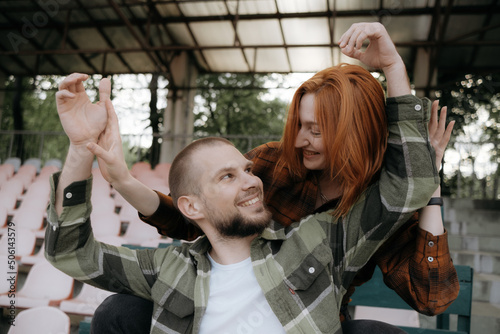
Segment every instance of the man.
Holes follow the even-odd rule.
[[[89,102],[82,85],[85,75],[73,74],[64,80],[56,97],[61,122],[70,142],[67,160],[61,173],[52,177],[53,193],[49,209],[45,256],[53,265],[76,279],[107,290],[136,295],[154,301],[151,333],[189,332],[214,333],[262,332],[271,333],[340,333],[340,319],[331,315],[338,314],[341,300],[357,268],[362,267],[380,245],[409,218],[413,210],[426,205],[439,180],[425,138],[412,139],[411,152],[407,152],[407,138],[402,138],[396,145],[407,154],[399,157],[396,150],[388,152],[388,164],[381,174],[380,181],[370,187],[345,218],[337,220],[328,211],[308,217],[286,228],[271,222],[269,213],[263,203],[262,181],[252,174],[252,164],[226,140],[210,138],[197,141],[186,147],[175,159],[170,170],[169,182],[174,203],[187,219],[201,228],[205,235],[192,244],[152,250],[134,250],[102,244],[93,238],[90,222],[91,167],[95,152],[99,151],[101,170],[105,172],[125,171],[116,115],[109,99],[110,82],[104,78],[100,84],[100,100],[96,105]],[[400,134],[419,134],[418,128],[427,122],[423,108],[416,108],[413,121],[401,122]]]

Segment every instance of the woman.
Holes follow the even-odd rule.
[[[247,153],[247,158],[255,162],[253,173],[261,178],[264,184],[266,202],[276,221],[286,225],[316,211],[335,208],[335,216],[344,217],[369,184],[376,180],[387,145],[387,122],[386,109],[382,87],[369,72],[356,65],[342,64],[319,72],[299,87],[292,100],[282,141],[263,145]],[[348,320],[347,305],[354,288],[370,279],[376,264],[381,268],[386,282],[412,307],[424,314],[436,314],[443,311],[458,295],[458,281],[447,248],[446,234],[443,228],[439,206],[432,205],[422,209],[420,222],[416,217],[405,225],[371,260],[349,283],[349,294],[345,296],[342,318]],[[384,27],[377,23],[354,24],[341,38],[339,44],[345,54],[360,60],[368,66],[382,69],[388,81],[387,109],[399,110],[401,115],[423,105],[419,99],[411,96],[404,65]],[[174,238],[192,240],[200,233],[195,226],[187,224],[173,208],[170,197],[152,191],[131,178],[125,173],[113,175],[103,171],[105,177],[141,214],[144,221],[158,228],[161,233]],[[445,128],[445,107],[437,122],[437,104],[435,102],[429,127],[437,162],[441,161],[453,124]],[[375,322],[343,321],[344,332],[397,332],[396,328]],[[116,296],[105,302],[109,311],[119,304],[122,311],[123,303],[128,302],[136,306],[145,304],[130,297]],[[93,325],[97,334],[103,315],[97,311]],[[109,164],[109,157],[96,146],[94,153]],[[360,51],[362,43],[367,38],[371,41],[365,52]],[[128,312],[116,311],[126,320],[131,321]],[[439,188],[434,196],[440,197]]]

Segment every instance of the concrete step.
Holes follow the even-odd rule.
[[[454,263],[455,264],[472,266],[470,267],[474,268],[475,273],[480,273],[489,274],[500,275],[500,253],[496,252],[473,251],[467,250],[462,250],[458,251],[454,250],[451,250],[450,253]]]
[[[492,252],[496,252],[500,253],[500,237],[495,237],[471,235],[466,236],[449,234],[448,237],[448,241],[450,249],[458,251],[463,250],[479,251]]]
[[[497,305],[500,305],[500,275],[489,274],[479,273],[474,273],[473,292],[473,300],[476,301],[490,303]]]
[[[500,333],[500,305],[496,305],[489,303],[477,302],[473,302],[472,305],[471,333],[489,334]]]
[[[471,334],[495,334],[500,333],[500,305],[495,305],[490,303],[473,301],[472,305],[471,320]],[[420,328],[436,328],[436,317],[426,316],[419,313]],[[457,318],[456,316],[450,316],[450,329],[456,329]]]
[[[479,219],[470,221],[471,220],[463,220],[459,217],[453,218],[453,220],[447,220],[445,216],[445,223],[444,225],[448,231],[449,235],[460,235],[477,236],[496,237],[500,237],[500,215],[495,211],[496,221],[492,221]]]

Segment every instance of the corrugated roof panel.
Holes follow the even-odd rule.
[[[422,15],[420,16],[393,16],[384,18],[383,23],[391,38],[395,42],[414,41],[412,40],[420,41],[424,41],[428,39],[429,32],[432,21],[432,17],[429,15]],[[418,26],[418,30],[414,28]]]
[[[282,23],[285,39],[285,43],[289,45],[298,44],[330,44],[330,38],[328,20],[327,18],[294,18],[292,19],[282,19]]]
[[[327,2],[324,0],[306,0],[308,1],[300,0],[277,0],[278,10],[282,13],[296,13],[319,12],[323,12],[327,10]]]
[[[64,64],[64,69],[67,70],[67,73],[78,72],[84,73],[93,74],[93,69],[88,66],[80,57],[79,55],[54,55],[50,57],[52,57],[56,63],[60,64]],[[44,71],[46,68],[46,66],[53,66],[50,64],[44,64]],[[97,67],[99,69],[101,65]],[[53,73],[58,73],[58,71],[57,71]]]
[[[233,27],[231,21],[221,21],[219,22],[194,22],[189,24],[192,31],[198,44],[204,46],[226,46],[234,45],[235,36]]]
[[[310,48],[292,47],[288,48],[288,52],[292,69],[292,71],[297,72],[316,72],[325,68],[333,66],[331,49],[327,47]]]
[[[122,48],[136,47],[140,47],[140,45],[131,35],[129,30],[125,27],[108,27],[103,29],[110,40],[112,40],[115,45],[119,45]],[[140,33],[137,34],[141,35]]]
[[[337,43],[342,35],[350,28],[352,24],[360,22],[376,22],[378,21],[376,16],[372,16],[368,17],[359,17],[339,18],[335,18],[334,21],[334,42]]]
[[[290,72],[290,70],[285,50],[281,48],[271,48],[265,49],[257,49],[255,71],[260,72]]]
[[[237,22],[237,32],[239,39],[243,46],[246,45],[275,45],[283,43],[279,22],[277,19],[267,20],[241,20]]]
[[[80,49],[99,48],[106,48],[110,46],[107,43],[102,37],[100,33],[94,28],[84,28],[82,29],[72,29],[68,31],[68,36],[77,44]],[[109,34],[108,36],[113,39],[112,30],[108,29]],[[117,31],[116,27],[114,31]],[[136,43],[135,46],[139,46]]]
[[[229,50],[207,50],[203,51],[203,53],[208,62],[211,69],[216,72],[246,72],[249,70],[244,58],[241,50],[235,49]]]
[[[156,4],[156,6],[157,10],[162,17],[171,17],[169,16],[175,17],[179,17],[181,14],[177,5],[173,4],[165,4],[161,3],[163,4]],[[168,19],[166,19],[164,23],[168,23]]]
[[[371,9],[375,10],[380,8],[380,1],[382,0],[360,0],[338,1],[333,1],[329,0],[331,1],[331,7],[333,10],[333,6],[332,2],[335,2],[335,9],[341,11],[346,10]]]
[[[183,23],[175,23],[171,24],[168,24],[167,27],[171,35],[175,40],[175,44],[182,45],[194,46],[195,44],[189,32],[187,25]]]
[[[230,0],[227,3],[229,10],[230,14],[234,15],[237,14],[245,15],[254,14],[267,14],[276,13],[277,9],[274,0],[250,0],[244,1],[236,0],[238,1]]]
[[[485,16],[483,15],[450,15],[449,20],[444,39],[446,40],[451,39],[468,33],[477,29],[482,29]]]
[[[198,2],[194,3],[189,2],[183,3],[183,1],[179,1],[179,7],[182,13],[187,17],[194,16],[192,17],[201,16],[208,16],[227,15],[228,13],[225,5],[223,1]]]

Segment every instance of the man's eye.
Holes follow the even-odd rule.
[[[224,179],[229,179],[233,177],[233,175],[229,173],[227,174],[226,174],[221,178]]]

